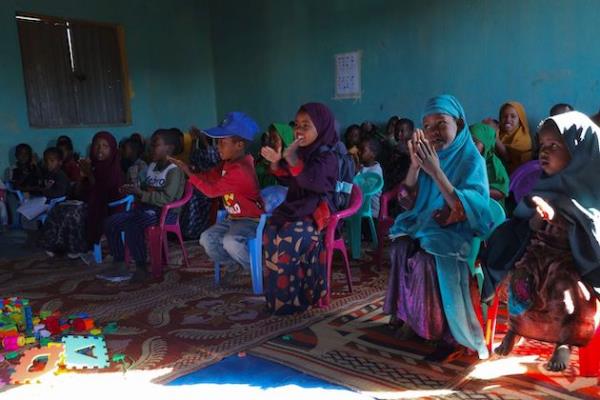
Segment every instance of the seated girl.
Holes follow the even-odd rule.
[[[495,150],[504,163],[509,175],[521,165],[532,159],[532,141],[524,108],[520,103],[512,101],[504,104],[500,109],[499,116],[500,121],[498,136],[496,137]]]
[[[452,95],[442,95],[428,100],[423,115],[423,130],[416,130],[408,145],[411,162],[407,175],[399,192],[399,202],[405,209],[396,219],[390,231],[390,237],[399,239],[393,242],[391,250],[391,267],[389,283],[383,311],[391,315],[392,324],[403,323],[398,335],[406,339],[415,333],[424,339],[440,341],[436,350],[427,357],[431,360],[442,360],[454,351],[457,342],[477,352],[480,358],[489,357],[482,330],[474,311],[469,286],[470,270],[465,260],[471,249],[473,238],[487,233],[492,225],[492,218],[489,208],[489,191],[484,160],[479,154],[470,136],[462,106]]]
[[[267,146],[282,152],[293,142],[294,138],[293,128],[289,124],[277,123],[273,123],[269,127],[267,132],[263,135],[262,142],[262,147]],[[262,157],[257,157],[256,168],[256,172],[260,187],[263,188],[277,184],[277,179],[270,173],[270,163]]]
[[[600,188],[597,183],[597,172],[600,165],[599,138],[600,130],[588,117],[576,110],[545,119],[539,131],[540,162],[543,172],[530,197],[521,202],[515,211],[513,220],[521,220],[525,224],[515,224],[510,220],[497,229],[489,241],[491,247],[516,256],[504,266],[498,258],[486,259],[486,280],[490,269],[497,271],[509,270],[509,330],[495,353],[508,355],[520,336],[556,344],[554,352],[546,367],[551,371],[562,371],[568,366],[571,346],[585,346],[593,336],[598,323],[595,319],[597,308],[597,292],[600,288],[600,245],[597,234],[600,218],[597,211],[600,204]],[[526,232],[520,235],[521,240],[515,241],[515,233],[505,229],[522,227]]]
[[[148,276],[147,269],[147,255],[145,237],[145,228],[158,224],[163,206],[182,198],[185,186],[185,177],[182,171],[166,158],[181,152],[181,144],[180,135],[172,129],[159,129],[152,134],[151,145],[151,153],[153,162],[148,166],[145,181],[142,185],[123,185],[120,190],[124,194],[134,194],[136,198],[136,206],[133,210],[112,215],[105,221],[105,233],[114,265],[110,270],[97,276],[98,278],[116,282],[130,280],[137,283],[145,281]],[[128,249],[136,264],[135,272],[131,275],[125,263],[125,245]],[[177,209],[167,217],[167,222],[172,222],[176,217]],[[125,244],[121,238],[121,232],[125,232]]]
[[[480,153],[485,159],[490,189],[490,197],[504,205],[504,199],[508,196],[509,186],[509,178],[505,168],[501,161],[494,152],[496,133],[492,127],[483,123],[479,123],[471,125],[470,130],[473,140]]]
[[[82,159],[78,161],[81,172],[81,179],[75,190],[85,202],[70,202],[62,203],[51,210],[43,227],[41,239],[41,245],[51,257],[58,253],[66,253],[69,258],[75,259],[80,257],[87,263],[92,258],[85,255],[94,244],[99,242],[103,232],[103,224],[109,213],[108,203],[118,199],[123,196],[118,190],[125,180],[120,169],[120,163],[116,139],[108,132],[99,132],[93,137],[90,152],[90,159]]]
[[[352,157],[355,163],[355,170],[359,170],[360,166],[360,162],[359,151],[358,147],[361,141],[363,136],[361,128],[359,125],[353,124],[346,128],[345,134],[345,144],[348,152]]]
[[[283,154],[269,147],[263,147],[261,153],[264,158],[270,161],[272,171],[288,189],[286,199],[273,213],[265,230],[263,245],[264,253],[264,270],[265,292],[268,309],[276,314],[286,314],[303,311],[316,304],[326,295],[327,287],[324,239],[324,229],[331,213],[335,211],[333,207],[333,197],[338,176],[338,157],[333,151],[323,151],[322,146],[334,147],[338,141],[333,113],[324,105],[319,103],[309,103],[300,107],[295,119],[295,139]]]

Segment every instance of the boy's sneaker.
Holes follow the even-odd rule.
[[[80,258],[81,254],[82,253],[67,253],[67,257],[72,260],[74,260]]]

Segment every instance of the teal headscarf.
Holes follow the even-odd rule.
[[[469,267],[465,261],[470,252],[474,238],[484,236],[492,229],[493,221],[489,206],[489,189],[485,161],[479,153],[471,138],[463,108],[456,98],[450,95],[442,95],[430,99],[426,104],[423,117],[434,114],[446,114],[463,121],[463,128],[457,133],[453,142],[446,148],[437,152],[441,168],[454,188],[466,214],[466,220],[446,227],[441,227],[433,218],[433,214],[445,205],[444,199],[437,185],[427,173],[420,171],[418,181],[418,192],[414,207],[400,214],[396,219],[390,231],[390,237],[407,235],[419,241],[422,249],[435,256],[441,297],[448,323],[454,338],[461,344],[479,352],[480,358],[487,358],[488,354],[481,327],[476,317],[470,297],[469,284]]]

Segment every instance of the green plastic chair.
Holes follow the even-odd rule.
[[[354,259],[359,259],[361,254],[361,223],[363,218],[367,218],[369,222],[372,240],[373,244],[377,247],[378,243],[377,234],[372,213],[371,204],[371,197],[382,190],[384,182],[382,176],[372,172],[365,172],[354,177],[353,182],[359,186],[363,194],[361,207],[356,214],[349,218],[349,233],[352,257]]]
[[[505,221],[506,217],[503,207],[496,201],[490,198],[489,206],[492,214],[493,227],[487,235],[481,238],[474,238],[473,241],[471,251],[467,259],[471,274],[475,276],[477,280],[479,291],[481,293],[484,277],[481,267],[482,266],[476,265],[476,261],[480,248],[482,240],[487,240],[496,228]]]

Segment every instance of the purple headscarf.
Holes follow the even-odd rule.
[[[308,146],[298,148],[298,156],[304,161],[309,160],[313,154],[322,146],[327,146],[334,147],[338,141],[338,137],[335,126],[335,117],[329,108],[325,105],[321,103],[306,103],[300,107],[299,112],[305,112],[309,115],[311,120],[317,131],[318,135],[315,141]]]
[[[328,107],[320,103],[308,103],[301,106],[298,112],[306,112],[309,116],[318,133],[316,140],[308,146],[298,148],[298,155],[305,165],[302,173],[295,177],[287,177],[280,179],[284,185],[288,186],[288,192],[285,200],[273,213],[271,223],[279,225],[285,222],[291,222],[301,220],[312,215],[318,206],[320,201],[333,197],[338,177],[338,160],[336,154],[331,151],[323,151],[320,147],[325,146],[333,148],[339,141],[335,126],[335,117]]]

